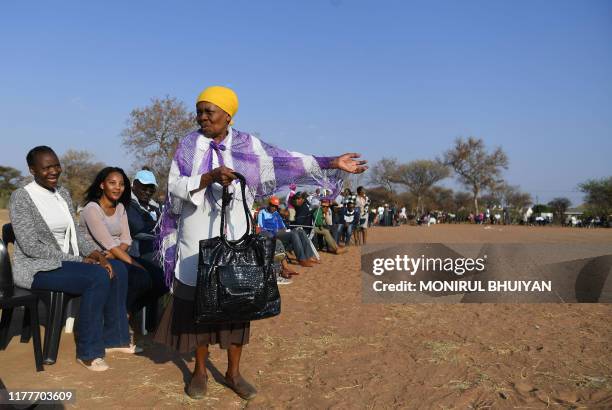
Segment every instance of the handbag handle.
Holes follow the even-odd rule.
[[[239,243],[245,240],[249,234],[255,234],[255,229],[250,212],[248,208],[246,197],[246,180],[244,176],[237,172],[233,172],[234,174],[240,182],[240,186],[242,195],[243,203],[247,224],[247,228],[245,233],[238,241],[231,241],[234,243]],[[225,214],[231,198],[228,187],[223,187],[221,216],[220,237],[228,246],[231,246],[230,241],[227,240],[225,225]]]

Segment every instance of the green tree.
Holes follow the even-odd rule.
[[[553,212],[552,211],[552,210],[548,205],[544,204],[535,204],[532,208],[534,214],[547,213]]]
[[[548,205],[552,210],[554,214],[557,218],[556,219],[560,224],[563,223],[564,215],[567,210],[571,205],[571,201],[565,197],[557,197],[550,201]]]
[[[397,195],[391,191],[389,191],[387,187],[377,186],[379,187],[368,188],[367,194],[371,201],[371,205],[370,209],[383,205],[386,203],[395,203],[398,199]]]
[[[500,147],[496,148],[490,153],[487,152],[483,140],[470,137],[468,139],[458,138],[455,142],[454,147],[447,151],[444,156],[444,163],[452,168],[457,175],[460,182],[472,191],[475,212],[479,213],[478,199],[482,191],[488,187],[492,187],[500,183],[502,169],[507,169],[508,165],[508,159],[506,155]]]
[[[21,171],[11,167],[5,166],[0,166],[0,208],[5,208],[8,203],[8,200],[12,192],[18,187],[19,183],[22,178]]]
[[[437,186],[433,186],[428,191],[424,199],[423,204],[427,207],[425,208],[431,210],[448,211],[452,211],[454,207],[454,194],[453,190],[448,188]]]
[[[453,199],[453,206],[452,211],[456,212],[468,209],[473,196],[468,192],[462,191],[454,192]]]
[[[5,166],[0,166],[0,193],[4,194],[5,193],[9,194],[18,187],[19,180],[22,178],[21,171],[11,167]]]
[[[592,212],[596,215],[603,216],[608,216],[612,214],[612,176],[600,179],[592,179],[579,184],[578,188],[585,194],[585,203],[591,212]]]

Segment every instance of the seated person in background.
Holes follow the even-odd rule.
[[[339,247],[344,247],[344,244],[340,242],[339,237],[342,226],[342,211],[344,207],[335,202],[330,202],[330,210],[332,214],[332,226],[331,231],[335,241]]]
[[[298,275],[298,273],[290,269],[287,259],[286,252],[284,246],[280,240],[276,239],[275,242],[276,242],[275,253],[273,261],[273,270],[276,276],[278,285],[292,284],[291,276]]]
[[[145,265],[150,264],[160,267],[152,272],[152,290],[144,302],[147,309],[146,320],[146,328],[151,331],[155,328],[158,322],[158,312],[162,312],[158,307],[159,297],[167,293],[161,265],[155,254],[155,228],[161,213],[159,204],[152,199],[157,189],[157,184],[155,176],[151,171],[144,169],[137,173],[132,184],[131,203],[126,209],[130,233],[133,241],[129,251],[130,256],[143,260]]]
[[[289,214],[288,220],[292,223],[295,219],[295,209],[293,205],[293,198],[296,193],[297,188],[296,184],[293,183],[288,186],[290,190],[285,200]]]
[[[333,221],[332,212],[330,208],[330,201],[324,198],[321,202],[321,206],[315,211],[314,218],[314,234],[322,236],[330,253],[339,254],[343,253],[347,250],[339,248],[332,234],[331,230],[333,227]]]
[[[341,217],[341,222],[339,232],[339,239],[344,241],[346,247],[349,244],[353,230],[358,226],[359,222],[359,210],[355,208],[355,203],[352,201],[348,201],[346,207],[342,208],[340,213]]]
[[[286,227],[290,225],[290,219],[289,221],[290,215],[289,209],[285,207],[280,205],[279,206],[278,212],[281,217],[282,220]]]
[[[128,254],[128,250],[132,242],[128,222],[126,208],[130,206],[131,198],[131,192],[129,180],[121,168],[107,167],[99,172],[85,194],[84,208],[81,213],[81,224],[86,228],[91,238],[108,257],[119,260],[126,268],[128,272],[128,291],[126,303],[128,311],[132,317],[144,306],[157,301],[159,297],[167,292],[162,269],[157,265],[139,257],[133,257]],[[141,349],[133,345],[136,352]]]
[[[314,210],[320,206],[321,200],[321,195],[320,188],[316,188],[315,192],[312,194],[308,196],[307,201],[309,203],[311,211],[312,210]]]
[[[62,169],[58,158],[53,150],[46,146],[37,146],[27,154],[27,163],[35,181],[12,192],[9,206],[10,218],[16,239],[13,256],[13,272],[16,285],[26,288],[59,291],[81,296],[77,325],[76,349],[77,361],[91,371],[104,371],[109,368],[104,359],[105,353],[115,349],[131,351],[125,301],[127,290],[127,272],[124,266],[116,261],[110,261],[77,229],[74,218],[72,201],[69,192],[58,184]]]
[[[155,250],[155,235],[154,230],[161,213],[159,205],[152,198],[156,191],[157,187],[156,179],[154,175],[151,171],[143,169],[137,173],[132,184],[131,202],[127,209],[127,216],[130,233],[133,241],[130,250],[130,255],[142,258],[152,263],[160,264],[154,256]]]
[[[299,192],[294,195],[293,200],[293,204],[295,211],[295,218],[293,223],[291,223],[291,227],[301,227],[308,235],[312,229],[313,221],[313,216],[308,203],[306,199],[308,193],[304,192]]]
[[[286,228],[286,226],[278,212],[280,201],[276,196],[270,197],[268,207],[260,210],[258,217],[258,225],[262,233],[282,241],[285,247],[291,246],[301,266],[308,267],[312,267],[315,262],[315,258],[311,246],[310,241],[306,235],[302,230],[296,229],[291,230]]]

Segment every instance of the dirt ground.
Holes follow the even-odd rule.
[[[250,343],[243,354],[242,374],[257,386],[260,395],[250,402],[243,401],[219,383],[227,363],[222,350],[212,348],[208,395],[203,401],[192,401],[183,392],[193,362],[190,356],[179,356],[151,342],[149,337],[140,337],[146,353],[136,356],[115,354],[106,358],[112,369],[103,373],[90,372],[75,363],[75,346],[71,335],[64,334],[57,363],[39,373],[35,372],[31,344],[21,344],[16,336],[5,351],[0,352],[0,379],[9,388],[77,389],[77,407],[92,408],[145,407],[274,408],[409,408],[462,409],[477,408],[612,408],[612,304],[413,304],[399,305],[365,304],[361,303],[360,248],[350,246],[348,254],[337,256],[323,253],[321,266],[301,269],[293,284],[281,287],[284,311],[279,317],[252,323]],[[517,242],[612,243],[612,230],[595,230],[542,227],[490,227],[462,225],[441,225],[429,227],[371,228],[370,243],[427,242]]]

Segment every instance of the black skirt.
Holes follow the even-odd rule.
[[[199,346],[219,344],[222,349],[228,349],[232,344],[239,345],[244,345],[249,343],[250,322],[238,322],[218,324],[196,324],[194,318],[194,311],[195,287],[186,285],[175,279],[173,287],[173,295],[165,310],[155,335],[154,340],[159,343],[164,344],[181,353],[189,353],[193,351]]]

